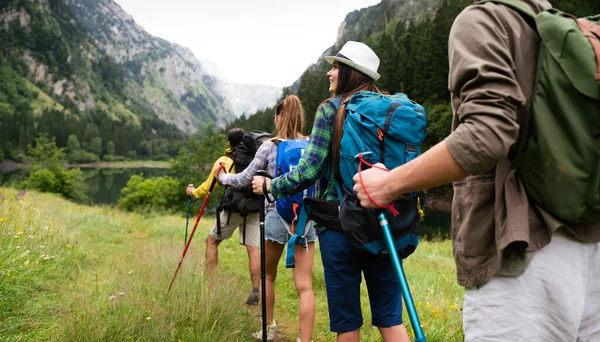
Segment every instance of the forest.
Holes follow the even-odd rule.
[[[349,13],[345,21],[355,21],[360,30],[352,30],[328,52],[335,54],[347,40],[361,41],[372,47],[380,59],[379,73],[382,77],[377,82],[378,89],[389,93],[402,92],[425,107],[427,112],[427,137],[423,145],[425,149],[444,139],[449,134],[451,127],[451,117],[450,94],[447,88],[448,62],[447,50],[449,32],[455,17],[467,6],[474,2],[470,0],[443,0],[437,10],[424,20],[408,22],[400,19],[400,14],[392,1],[383,0],[378,6]],[[316,110],[320,103],[329,97],[327,75],[330,65],[322,58],[304,72],[295,85],[284,90],[284,94],[297,93],[303,104],[306,117],[305,134],[310,134]],[[580,17],[600,13],[600,0],[552,0],[553,7]],[[231,123],[229,127],[241,127],[248,130],[255,129],[273,132],[273,108],[257,113],[249,118],[243,117]]]
[[[6,27],[0,26],[0,159],[21,160],[36,137],[43,133],[55,138],[57,146],[67,148],[67,159],[74,162],[86,162],[98,160],[145,159],[166,159],[175,157],[190,136],[159,120],[148,105],[136,101],[135,97],[128,97],[122,81],[127,69],[100,52],[88,39],[84,30],[74,20],[65,4],[60,0],[51,0],[49,11],[41,11],[33,1],[12,0],[0,3],[0,14],[10,6],[25,10],[30,16],[29,29],[23,29],[16,20]],[[471,0],[415,1],[410,14],[406,12],[405,1],[384,0],[377,5],[352,12],[346,16],[344,34],[324,54],[335,54],[347,40],[358,40],[366,43],[373,48],[381,60],[379,72],[382,76],[377,85],[380,89],[391,93],[403,92],[426,108],[428,123],[425,149],[440,141],[449,134],[451,119],[450,95],[447,89],[448,59],[447,54],[448,36],[453,20],[462,9],[471,4]],[[329,97],[326,73],[330,66],[320,57],[292,86],[284,89],[283,96],[294,92],[301,98],[306,115],[304,134],[310,133],[316,109],[321,102]],[[23,56],[25,51],[47,67],[54,81],[64,78],[75,84],[74,96],[65,90],[62,96],[47,97],[50,90],[48,80],[36,81],[32,74],[32,66],[25,63]],[[223,134],[232,126],[273,132],[273,107],[248,116],[243,116],[232,122],[223,131],[215,126],[191,137],[197,139],[214,133],[208,131],[214,129]],[[600,12],[600,0],[556,0],[552,2],[555,7],[579,17]],[[96,106],[92,109],[85,109],[86,93],[93,93]]]
[[[23,160],[29,147],[41,133],[55,138],[58,147],[69,147],[68,159],[72,162],[91,162],[99,160],[146,159],[162,160],[174,157],[185,140],[185,135],[174,126],[164,123],[155,116],[152,109],[129,98],[124,87],[124,68],[102,53],[91,43],[82,27],[74,20],[67,7],[61,0],[50,0],[48,9],[36,1],[3,1],[0,5],[0,13],[6,13],[12,9],[29,14],[29,24],[23,28],[17,19],[0,27],[0,159]],[[95,103],[94,107],[89,106],[90,101]],[[66,87],[66,83],[75,85]]]

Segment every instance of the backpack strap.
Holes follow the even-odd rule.
[[[590,42],[593,48],[594,52],[596,56],[597,68],[597,73],[595,76],[596,81],[598,81],[600,86],[600,33],[600,25],[593,23],[593,22],[583,18],[577,20],[577,23],[581,30],[583,34]]]
[[[521,16],[533,30],[537,32],[537,27],[535,19],[536,14],[529,8],[521,2],[513,0],[482,0],[484,1],[479,1],[475,4],[481,4],[485,3],[490,2],[503,5],[508,7],[519,13]]]
[[[296,244],[300,245],[304,247],[306,244],[305,232],[308,221],[308,216],[305,210],[303,205],[300,210],[297,220],[291,223],[295,226],[294,232],[290,238],[287,243],[286,262],[285,268],[295,268],[295,246]],[[281,222],[284,222],[283,218]]]
[[[243,245],[246,245],[246,217],[248,216],[244,215],[243,218],[243,224],[242,228],[243,238]]]

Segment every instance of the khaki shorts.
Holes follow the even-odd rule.
[[[523,275],[516,277],[507,277],[495,276],[482,286],[466,288],[464,294],[463,322],[466,342],[510,341],[545,342],[573,341],[584,342],[600,341],[600,243],[581,243],[561,233],[555,233],[550,244],[535,252]]]
[[[235,230],[239,227],[239,243],[243,245],[258,247],[260,239],[260,225],[258,212],[246,215],[246,227],[244,232],[243,223],[243,218],[237,213],[230,213],[226,211],[222,211],[220,214],[221,232],[221,236],[217,236],[217,224],[216,220],[210,232],[210,236],[219,241],[231,238]]]

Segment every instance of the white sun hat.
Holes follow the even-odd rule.
[[[340,51],[334,56],[325,56],[326,61],[332,64],[336,61],[343,63],[367,75],[375,81],[381,78],[377,71],[380,61],[378,57],[366,44],[354,41],[347,41]]]

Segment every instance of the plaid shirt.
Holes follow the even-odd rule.
[[[331,161],[329,157],[333,133],[334,121],[336,111],[333,106],[328,101],[324,101],[317,109],[315,120],[309,141],[306,149],[297,167],[288,173],[272,180],[270,190],[271,194],[277,198],[289,196],[304,190],[317,182],[316,187],[316,193],[315,197],[324,200],[338,200],[334,174],[331,168]]]

